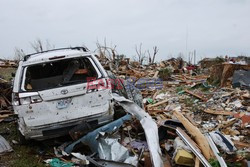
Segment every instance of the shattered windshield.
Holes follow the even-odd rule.
[[[23,89],[26,91],[36,91],[54,88],[67,85],[76,84],[87,82],[87,77],[92,77],[99,78],[98,74],[92,63],[88,57],[80,57],[82,58],[63,59],[65,60],[56,61],[45,63],[28,66],[24,71],[24,82]]]

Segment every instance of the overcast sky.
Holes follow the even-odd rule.
[[[0,58],[13,58],[15,47],[21,48],[27,53],[33,52],[29,43],[39,38],[43,40],[48,40],[57,47],[65,47],[85,44],[89,49],[94,50],[96,46],[95,44],[98,39],[101,43],[106,38],[108,44],[111,43],[117,45],[117,50],[119,54],[124,54],[131,58],[135,53],[135,45],[142,43],[142,50],[152,49],[155,45],[159,47],[158,60],[166,59],[181,52],[186,54],[186,46],[188,51],[196,50],[198,57],[212,57],[220,55],[226,55],[233,56],[241,54],[250,55],[250,0],[148,0],[44,0],[0,0]]]

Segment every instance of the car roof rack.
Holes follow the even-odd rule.
[[[84,46],[85,47],[74,47],[60,48],[48,50],[44,51],[31,54],[25,55],[23,59],[25,60],[23,61],[27,61],[30,57],[34,55],[48,52],[52,51],[65,50],[66,49],[77,50],[81,51],[80,50],[84,52],[88,52],[90,50],[88,48]]]

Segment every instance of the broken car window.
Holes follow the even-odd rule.
[[[87,82],[87,78],[89,77],[93,77],[98,78],[97,72],[90,60],[86,57],[82,58],[81,56],[81,58],[63,59],[65,60],[56,61],[28,66],[26,72],[24,79],[25,79],[24,87],[26,91],[36,91],[54,88],[67,85],[76,84]]]

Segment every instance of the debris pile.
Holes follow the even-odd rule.
[[[136,104],[121,97],[113,96],[118,105],[122,106],[124,110],[133,116],[127,115],[113,122],[91,132],[59,151],[69,154],[73,152],[77,144],[82,143],[90,148],[95,155],[90,156],[83,152],[81,152],[87,163],[98,165],[109,164],[113,164],[123,166],[197,166],[201,164],[206,167],[215,166],[229,166],[246,165],[249,155],[249,124],[250,98],[249,91],[245,87],[235,88],[234,83],[226,87],[219,87],[208,82],[209,75],[198,72],[197,67],[189,65],[185,62],[181,62],[177,59],[171,59],[158,64],[146,65],[142,65],[122,60],[118,61],[117,70],[109,69],[118,76],[142,91],[143,101],[145,111],[140,108]]]
[[[133,62],[123,57],[109,59],[103,57],[99,57],[100,61],[105,68],[112,71],[116,76],[123,79],[128,83],[141,91],[142,97],[138,98],[144,106],[138,105],[130,100],[118,95],[114,92],[112,95],[115,105],[115,112],[119,110],[124,111],[123,115],[119,118],[102,126],[88,129],[88,132],[83,134],[81,130],[77,130],[73,133],[83,135],[77,136],[70,134],[72,140],[54,148],[54,156],[43,161],[51,166],[56,166],[59,164],[67,166],[150,166],[160,167],[164,166],[168,167],[173,166],[202,166],[209,167],[246,166],[249,164],[250,146],[250,120],[249,65],[225,62],[228,60],[214,60],[218,63],[214,64],[207,60],[202,61],[202,65],[198,67],[190,64],[180,59],[171,59],[163,61],[158,64],[142,65],[137,62]],[[8,89],[1,85],[1,90],[0,99],[1,109],[7,109],[9,104]],[[218,80],[220,85],[215,84],[214,80]],[[203,72],[209,70],[211,74]]]
[[[0,59],[0,68],[14,68],[12,67],[16,68],[17,66],[17,62],[12,60],[6,60]]]
[[[13,113],[9,110],[11,110],[11,94],[12,90],[10,82],[7,81],[1,78],[0,79],[0,122],[11,115]]]

